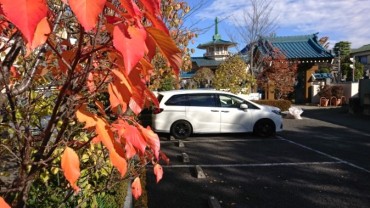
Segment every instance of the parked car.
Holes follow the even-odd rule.
[[[154,108],[152,112],[152,127],[155,132],[171,133],[176,139],[185,139],[194,133],[198,134],[205,133],[228,133],[253,132],[260,136],[267,137],[283,130],[282,118],[281,113],[279,108],[257,104],[251,101],[242,98],[234,94],[226,92],[214,90],[173,90],[171,91],[158,92],[159,108]]]

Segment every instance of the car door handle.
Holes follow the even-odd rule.
[[[228,113],[230,111],[222,111],[220,112]]]
[[[220,112],[217,110],[211,110],[211,112]]]

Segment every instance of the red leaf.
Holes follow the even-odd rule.
[[[160,145],[160,141],[158,135],[152,131],[150,127],[144,128],[140,125],[139,124],[139,128],[146,141],[149,145],[150,147],[153,151],[157,160],[158,160],[159,156]]]
[[[130,15],[135,18],[141,19],[142,15],[142,14],[139,8],[135,3],[134,1],[130,0],[120,0],[121,5],[125,8]]]
[[[5,14],[9,21],[13,23],[22,33],[26,39],[28,43],[32,43],[34,36],[35,31],[37,26],[42,19],[47,16],[47,11],[48,9],[45,0],[1,0],[2,7]]]
[[[147,49],[145,42],[147,35],[146,30],[142,27],[131,26],[127,26],[124,24],[120,24],[114,28],[113,35],[113,41],[114,47],[122,54],[124,61],[125,71],[128,75],[133,68],[139,61],[140,59],[144,57],[145,50]]]
[[[154,169],[154,173],[156,176],[156,181],[157,183],[162,179],[163,175],[163,169],[161,165],[157,164],[155,164]]]
[[[147,11],[152,14],[156,15],[156,16],[161,14],[160,5],[160,0],[140,0],[140,1],[144,6]]]
[[[136,127],[131,125],[127,125],[126,128],[124,135],[125,138],[127,143],[130,143],[137,149],[142,153],[144,153],[147,145],[145,140],[142,135]]]
[[[136,155],[137,153],[136,149],[134,147],[131,143],[126,143],[125,145],[126,157],[129,159]]]
[[[79,122],[84,123],[86,123],[85,124],[84,128],[88,128],[93,127],[96,125],[96,120],[95,115],[87,110],[86,106],[88,105],[84,104],[76,111],[76,116]]]
[[[179,67],[180,68],[182,63],[181,52],[177,47],[173,40],[172,40],[170,36],[166,35],[165,33],[160,30],[153,27],[151,27],[146,28],[146,29],[149,34],[149,35],[156,43],[162,53],[167,59],[170,63],[171,65],[174,69],[176,75],[178,75],[179,71]]]
[[[11,66],[10,71],[12,77],[17,79],[21,77],[21,75],[20,74],[14,66]]]
[[[95,82],[94,81],[94,77],[92,73],[90,72],[89,71],[88,75],[86,83],[87,81],[87,87],[89,92],[91,93],[95,92],[96,88]]]
[[[112,130],[116,132],[117,132],[118,136],[120,137],[124,136],[124,134],[126,130],[126,126],[130,125],[125,121],[127,120],[120,119],[120,118],[116,120],[112,125]]]
[[[127,171],[127,161],[123,158],[115,151],[110,151],[109,156],[111,161],[113,165],[117,168],[121,175],[121,177],[124,177],[126,175]]]
[[[3,208],[11,208],[5,201],[1,196],[0,198],[0,207]]]
[[[64,173],[64,175],[71,185],[73,189],[77,192],[79,191],[79,188],[76,184],[78,179],[80,175],[80,165],[79,158],[75,151],[72,149],[68,147],[67,146],[61,158],[61,166]]]
[[[44,17],[38,24],[35,33],[35,35],[32,42],[31,46],[31,50],[32,50],[45,43],[48,37],[48,35],[51,31],[50,25],[49,24],[47,20],[47,17]]]
[[[99,14],[101,13],[104,7],[106,0],[69,0],[69,4],[73,12],[76,16],[78,20],[87,32],[91,30],[96,26],[98,19]]]
[[[136,200],[140,197],[142,193],[142,189],[140,179],[139,177],[136,177],[133,182],[131,188],[132,189],[132,193],[133,195]]]

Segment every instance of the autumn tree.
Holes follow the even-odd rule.
[[[177,76],[181,64],[182,53],[171,38],[171,34],[163,20],[161,2],[157,0],[98,0],[94,1],[80,0],[55,0],[51,1],[39,0],[0,0],[0,49],[1,53],[0,72],[0,95],[1,117],[0,160],[2,161],[0,179],[0,207],[11,205],[15,207],[52,207],[56,205],[67,207],[96,207],[99,194],[111,189],[121,181],[132,181],[132,193],[135,198],[140,197],[142,189],[139,176],[148,163],[152,165],[158,183],[163,174],[160,159],[168,160],[160,151],[159,137],[148,127],[141,126],[136,120],[136,116],[149,102],[158,105],[156,98],[147,86],[153,71],[152,62],[158,51],[162,54],[162,58]]]
[[[197,70],[192,78],[193,81],[197,83],[197,86],[202,87],[211,87],[212,85],[212,83],[211,83],[214,77],[215,76],[213,71],[209,68],[205,67]]]
[[[220,65],[216,70],[215,76],[213,80],[213,86],[217,89],[221,89],[228,90],[234,93],[238,93],[242,92],[247,93],[250,91],[251,87],[255,85],[255,80],[247,71],[247,66],[244,60],[239,56],[236,55],[231,57],[224,62],[220,64]]]
[[[285,55],[277,48],[273,48],[273,50],[270,56],[264,56],[264,69],[259,75],[257,82],[260,88],[266,90],[268,85],[274,87],[275,99],[287,98],[288,94],[294,91],[294,86],[296,81],[297,71],[297,64],[290,61],[286,59]]]
[[[263,65],[263,60],[255,58],[256,49],[258,45],[258,40],[262,37],[268,37],[274,34],[277,27],[276,21],[277,17],[273,15],[274,1],[270,0],[248,0],[248,7],[244,11],[241,16],[235,17],[234,21],[237,27],[236,28],[237,33],[233,34],[229,34],[230,38],[233,39],[240,40],[239,42],[244,43],[245,48],[245,52],[249,57],[249,64],[251,69],[250,72],[253,76],[254,75],[258,74]]]

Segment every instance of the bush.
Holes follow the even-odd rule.
[[[282,111],[286,111],[290,108],[292,103],[290,102],[292,101],[286,100],[254,100],[253,102],[264,105],[267,105],[277,107]]]
[[[331,92],[332,96],[334,96],[339,99],[340,98],[344,95],[344,90],[343,86],[332,86],[331,88]]]
[[[318,95],[321,97],[319,98],[324,97],[328,99],[330,99],[332,95],[332,91],[330,86],[326,85],[322,86],[319,89]]]

